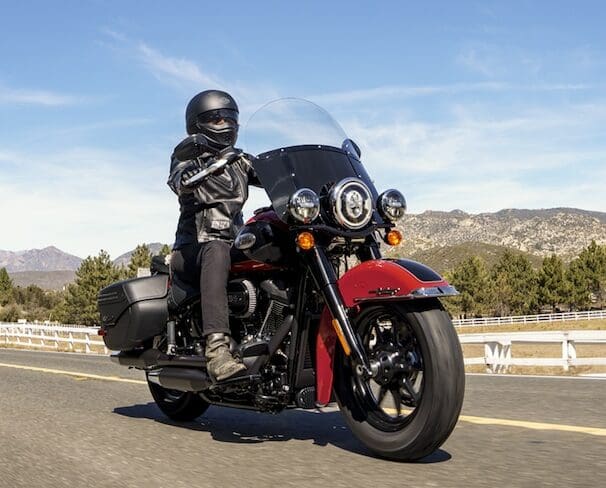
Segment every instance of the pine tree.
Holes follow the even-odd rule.
[[[133,278],[137,276],[138,268],[145,268],[149,269],[151,262],[151,253],[149,248],[146,244],[142,244],[137,246],[132,255],[130,262],[128,266],[128,276]]]
[[[488,274],[484,260],[476,256],[472,256],[462,262],[451,271],[448,276],[449,282],[455,286],[460,294],[452,299],[453,307],[454,311],[458,308],[465,317],[476,316],[483,314],[486,308],[486,304],[488,283]]]
[[[171,252],[171,247],[166,244],[164,244],[161,249],[159,253],[160,256],[166,256],[170,254]]]
[[[558,305],[569,303],[570,289],[570,284],[565,270],[563,261],[557,255],[553,254],[549,257],[544,258],[541,269],[539,271],[537,279],[538,295],[539,306],[549,306],[552,311],[556,311]]]
[[[0,305],[6,305],[12,300],[13,284],[11,279],[5,267],[0,269]]]
[[[75,283],[69,285],[64,305],[56,307],[58,313],[63,313],[62,321],[73,324],[94,325],[99,323],[99,316],[97,308],[97,295],[102,288],[123,278],[122,271],[113,264],[108,253],[102,250],[97,257],[87,257],[81,264],[76,273]]]
[[[491,270],[491,300],[495,308],[495,313],[502,316],[532,313],[538,311],[537,286],[536,273],[527,257],[507,250]]]
[[[573,261],[570,266],[569,277],[572,284],[572,302],[576,309],[588,309],[594,302],[598,307],[603,308],[606,303],[606,246],[598,246],[594,240],[590,245],[581,252],[578,258]]]

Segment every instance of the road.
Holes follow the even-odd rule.
[[[178,425],[165,418],[152,402],[141,372],[120,368],[103,357],[0,349],[0,488],[29,487],[258,487],[324,486],[335,487],[602,487],[606,486],[606,381],[597,379],[467,376],[466,396],[461,419],[452,435],[439,451],[417,464],[397,463],[374,458],[346,427],[339,412],[332,409],[321,413],[293,410],[274,415],[211,407],[204,416],[194,422]]]

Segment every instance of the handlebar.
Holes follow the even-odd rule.
[[[187,180],[182,183],[186,188],[190,188],[200,183],[207,178],[213,174],[220,172],[222,170],[228,165],[240,160],[244,160],[250,162],[244,154],[240,154],[236,157],[231,159],[225,157],[219,159]]]

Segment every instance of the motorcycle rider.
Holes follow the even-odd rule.
[[[180,213],[171,260],[171,268],[179,277],[192,284],[200,285],[203,335],[206,339],[205,353],[208,373],[218,381],[233,377],[246,370],[245,365],[231,354],[229,347],[231,341],[228,316],[227,285],[230,264],[230,245],[242,223],[242,208],[248,196],[248,184],[259,184],[252,167],[240,149],[234,148],[238,131],[238,106],[230,94],[217,90],[206,90],[194,96],[188,104],[185,113],[187,134],[205,142],[198,156],[184,161],[179,160],[175,157],[179,144],[172,155],[168,185],[179,197]],[[219,174],[214,174],[193,187],[184,185],[191,177],[221,158],[232,162]]]

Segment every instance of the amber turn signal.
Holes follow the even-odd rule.
[[[402,241],[403,237],[400,231],[393,229],[395,230],[391,230],[387,233],[385,241],[391,246],[395,246],[399,245]]]
[[[315,239],[312,233],[308,232],[301,232],[297,237],[297,243],[298,247],[302,250],[307,251],[313,248],[315,244]]]

